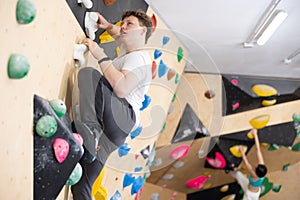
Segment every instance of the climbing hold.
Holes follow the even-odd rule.
[[[251,119],[249,122],[253,128],[258,129],[264,128],[266,126],[270,119],[270,115],[269,115],[263,114],[265,115],[260,115],[256,117]]]
[[[163,125],[163,126],[160,132],[163,132],[166,128],[166,121]]]
[[[254,135],[252,134],[252,130],[247,133],[247,137],[250,139],[254,139]]]
[[[227,192],[229,188],[229,185],[225,185],[220,188],[220,192]]]
[[[113,5],[116,1],[117,0],[103,0],[105,6],[109,6]]]
[[[139,177],[135,179],[132,185],[131,191],[131,195],[135,194],[136,193],[141,189],[145,182],[144,178],[140,176]]]
[[[143,168],[144,167],[136,167],[135,169],[134,167],[134,172],[141,172]]]
[[[163,36],[162,42],[163,46],[167,44],[169,42],[170,38],[167,36]]]
[[[221,200],[234,200],[236,195],[237,194],[229,194],[231,195],[226,195],[226,196],[220,199]]]
[[[169,157],[175,160],[180,159],[181,159],[187,156],[190,148],[190,145],[182,145],[180,146],[179,146],[173,149],[169,155]]]
[[[235,145],[236,146],[233,146],[229,149],[233,156],[238,157],[236,158],[240,158],[242,157],[242,153],[240,151],[240,147],[242,146],[243,148],[244,153],[246,153],[248,147],[244,145]]]
[[[150,153],[150,147],[148,144],[148,146],[141,150],[140,152],[144,159],[147,159],[149,157]]]
[[[215,153],[215,158],[212,158],[206,157],[206,161],[213,167],[219,169],[221,169],[225,167],[226,165],[226,161],[222,154],[218,152]]]
[[[158,158],[153,161],[153,166],[157,167],[161,165],[162,163],[162,158]]]
[[[166,174],[161,178],[164,180],[171,180],[174,176],[174,174]]]
[[[146,94],[144,96],[144,101],[142,103],[142,107],[140,109],[141,111],[148,107],[151,101],[151,97]]]
[[[9,58],[7,67],[8,71],[8,74],[9,78],[16,79],[20,79],[26,76],[28,73],[30,65],[26,57],[20,54],[11,54]]]
[[[53,99],[55,100],[51,100],[50,103],[49,101],[50,105],[58,117],[63,117],[65,115],[66,111],[66,106],[64,102],[62,100],[58,99]]]
[[[282,171],[288,171],[289,167],[290,167],[290,163],[285,164],[282,168]]]
[[[38,135],[42,136],[43,137],[49,137],[55,134],[55,133],[57,129],[57,123],[54,117],[53,117],[49,115],[44,115],[37,121],[35,129]]]
[[[204,190],[208,189],[212,187],[212,183],[205,183],[203,187]]]
[[[61,163],[65,160],[68,155],[69,151],[69,145],[67,141],[62,138],[56,138],[53,143],[53,147],[55,155],[56,158],[59,163]]]
[[[80,164],[78,163],[77,163],[71,174],[68,179],[66,183],[66,185],[74,185],[81,179],[82,175],[82,168]]]
[[[274,144],[270,144],[269,148],[267,149],[270,151],[278,150],[280,147],[280,145]]]
[[[257,84],[253,86],[252,85],[252,90],[257,96],[264,97],[268,97],[272,96],[277,95],[277,90],[271,86],[263,84]]]
[[[155,61],[153,61],[152,64],[152,78],[153,80],[156,76],[157,72],[156,68],[157,70],[157,65]]]
[[[231,83],[234,85],[238,85],[238,80],[236,79],[231,79]]]
[[[172,98],[171,102],[174,102],[176,98],[176,93],[174,93]]]
[[[261,186],[261,188],[260,197],[264,196],[266,194],[272,189],[273,185],[273,183],[271,182],[269,182],[268,177],[265,177]]]
[[[73,58],[74,60],[78,61],[79,67],[84,66],[84,65],[86,62],[84,55],[88,50],[88,47],[86,45],[82,44],[76,44],[74,45]]]
[[[131,174],[126,173],[124,176],[123,181],[123,189],[130,185],[135,181],[135,177]]]
[[[180,77],[178,73],[176,73],[175,78],[175,84],[178,84],[179,82],[179,77]]]
[[[274,99],[266,99],[262,100],[262,105],[265,106],[269,106],[274,105],[277,101],[277,100],[273,98]]]
[[[211,90],[207,90],[204,94],[204,95],[207,99],[211,99],[215,96],[215,92]]]
[[[204,185],[207,179],[212,177],[209,175],[207,176],[199,176],[186,182],[186,186],[193,189],[201,189]]]
[[[88,37],[92,40],[95,40],[95,33],[98,29],[97,25],[98,17],[97,13],[95,12],[86,12],[84,20],[85,28],[86,33]]]
[[[116,191],[110,199],[111,200],[122,200],[122,198],[121,194],[117,189]]]
[[[160,196],[159,193],[152,193],[150,200],[160,200]]]
[[[142,127],[140,124],[136,129],[131,132],[130,135],[131,139],[133,139],[138,136],[141,132],[143,128]]]
[[[179,46],[177,53],[177,59],[179,63],[182,59],[183,57],[183,49],[180,47]]]
[[[80,134],[76,133],[73,133],[73,135],[76,140],[78,144],[82,146],[83,144],[83,139]]]
[[[233,111],[239,108],[240,107],[240,103],[235,101],[232,103],[232,109]]]
[[[272,190],[272,191],[277,192],[279,192],[282,186],[280,185],[273,185]]]
[[[292,146],[292,151],[300,151],[300,142],[296,143],[296,144]]]
[[[293,121],[296,122],[300,122],[300,114],[298,113],[294,113],[293,116]]]
[[[126,143],[122,145],[118,148],[118,153],[120,157],[127,155],[128,153],[131,149],[131,146],[130,148],[129,144]]]
[[[157,25],[156,15],[155,17],[154,13],[151,18],[152,24],[152,33],[154,33],[156,29]]]
[[[167,75],[167,80],[169,80],[173,78],[175,76],[176,72],[174,69],[169,69]]]
[[[183,167],[184,166],[184,162],[180,161],[176,162],[173,166],[173,168],[177,169]]]
[[[18,23],[21,24],[28,24],[32,22],[35,18],[36,14],[36,8],[34,4],[29,0],[18,0],[16,8],[16,18]]]
[[[154,59],[155,59],[159,58],[162,54],[162,51],[157,49],[155,49],[154,52]]]
[[[94,3],[90,0],[77,0],[78,3],[82,3],[83,4],[85,8],[89,9],[92,8],[93,4]]]
[[[159,66],[158,69],[158,75],[160,78],[165,75],[168,69],[167,65],[162,61],[164,60],[160,60]]]

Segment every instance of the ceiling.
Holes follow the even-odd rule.
[[[290,64],[286,64],[282,61],[300,48],[300,28],[299,24],[300,14],[300,0],[279,0],[276,9],[284,10],[289,14],[286,19],[267,42],[262,46],[255,45],[251,48],[244,48],[243,44],[250,36],[255,29],[259,21],[274,0],[263,1],[259,0],[190,0],[186,1],[178,0],[145,0],[165,23],[178,37],[189,52],[190,59],[186,68],[186,71],[213,73],[236,74],[277,77],[300,78],[300,55],[296,56]]]

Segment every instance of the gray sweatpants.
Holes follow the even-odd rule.
[[[91,67],[86,67],[81,69],[78,73],[79,103],[80,119],[92,132],[84,131],[80,133],[83,138],[85,147],[91,154],[96,156],[97,159],[91,163],[82,163],[83,171],[83,175],[80,181],[76,185],[72,186],[72,191],[74,200],[91,200],[91,187],[101,171],[110,153],[122,145],[135,124],[135,114],[130,104],[125,99],[119,98],[114,94],[113,90],[107,80],[101,75],[99,71]],[[96,150],[97,146],[101,147]]]

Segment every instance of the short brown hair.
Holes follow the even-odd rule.
[[[145,40],[146,44],[148,40],[152,33],[152,21],[150,17],[142,10],[135,10],[137,11],[130,10],[132,11],[127,11],[123,13],[122,18],[123,21],[126,17],[133,16],[139,19],[140,26],[145,26],[147,29]]]

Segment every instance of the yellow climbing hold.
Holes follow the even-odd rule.
[[[262,100],[262,105],[265,106],[269,106],[273,105],[278,101],[275,99],[271,99],[273,100]]]
[[[101,185],[104,175],[104,170],[103,168],[100,174],[97,178],[92,187],[92,196],[95,197],[95,200],[106,200],[107,198],[107,192],[105,188]]]
[[[270,145],[269,144],[264,142],[259,143],[262,144],[260,145],[265,147]]]
[[[260,115],[250,120],[249,122],[253,128],[258,129],[264,128],[266,126],[270,119],[270,115],[266,115],[266,114],[264,115]]]
[[[205,185],[203,187],[204,191],[206,189],[208,189],[212,187],[212,183],[205,183]]]
[[[234,156],[239,158],[242,157],[242,155],[240,151],[240,147],[242,146],[243,148],[244,153],[246,153],[248,147],[244,145],[234,145],[236,146],[233,146],[229,149],[233,156],[234,154]]]
[[[277,90],[271,86],[263,84],[257,84],[252,87],[252,91],[257,95],[262,97],[266,97],[273,96],[277,94]]]
[[[110,42],[113,42],[115,39],[106,31],[104,31],[99,37],[101,45],[102,44]],[[122,21],[118,21],[115,25],[120,26],[121,22]]]
[[[254,134],[253,136],[252,131],[250,131],[247,133],[247,137],[250,139],[254,139]]]
[[[230,194],[232,195],[228,195],[222,198],[221,200],[234,200],[236,195],[234,194]]]
[[[227,192],[229,188],[229,186],[227,185],[225,185],[220,188],[220,192]]]

